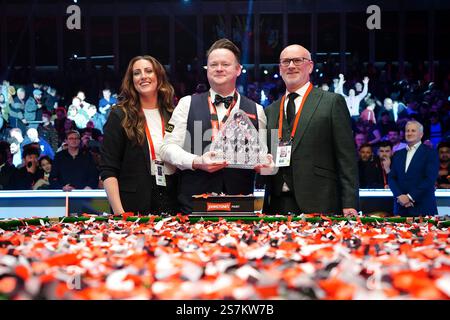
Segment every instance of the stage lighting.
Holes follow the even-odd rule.
[[[245,74],[247,71],[246,69],[243,69],[242,72],[243,73]]]
[[[267,72],[269,71],[265,70],[262,72],[266,75],[269,73]]]

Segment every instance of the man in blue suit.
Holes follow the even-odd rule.
[[[405,138],[408,145],[406,149],[399,150],[394,154],[390,172],[388,178],[390,188],[396,200],[394,203],[394,214],[404,216],[437,215],[437,208],[435,196],[435,183],[438,175],[439,165],[439,159],[436,151],[421,143],[423,135],[423,127],[418,121],[410,121],[406,124],[405,131]]]

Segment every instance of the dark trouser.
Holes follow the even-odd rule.
[[[287,215],[290,213],[297,214],[301,214],[300,209],[297,204],[295,198],[294,194],[290,192],[282,192],[280,196],[271,195],[270,205],[269,210],[271,214],[278,214]]]
[[[156,181],[155,176],[152,176],[152,186],[151,209],[151,214],[158,215],[164,213],[174,215],[180,212],[179,205],[177,199],[177,190],[176,186],[178,178],[176,174],[172,175],[165,175],[167,187],[163,187],[156,185]]]

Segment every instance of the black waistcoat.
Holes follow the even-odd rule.
[[[192,195],[215,192],[216,193],[223,193],[231,195],[244,194],[249,194],[253,193],[254,186],[255,170],[233,169],[223,169],[213,173],[209,173],[201,170],[183,170],[180,175],[178,199],[181,205],[181,210],[186,213],[192,212]],[[208,92],[192,96],[190,108],[187,123],[187,131],[185,147],[187,146],[187,151],[197,155],[201,155],[209,150],[211,142],[211,116],[208,103]],[[255,117],[249,117],[258,131],[258,120],[256,103],[241,95],[239,109]]]

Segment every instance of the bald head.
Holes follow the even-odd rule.
[[[282,58],[283,54],[285,54],[287,52],[295,52],[301,55],[301,57],[304,57],[310,60],[311,60],[311,55],[309,51],[305,48],[303,46],[296,44],[292,44],[294,45],[290,45],[283,49],[281,53],[280,54],[280,59]]]
[[[300,45],[294,44],[295,45],[290,45],[283,49],[280,55],[280,74],[282,77],[288,91],[293,92],[297,90],[307,83],[313,70],[314,64],[311,60],[311,54],[307,49]]]

